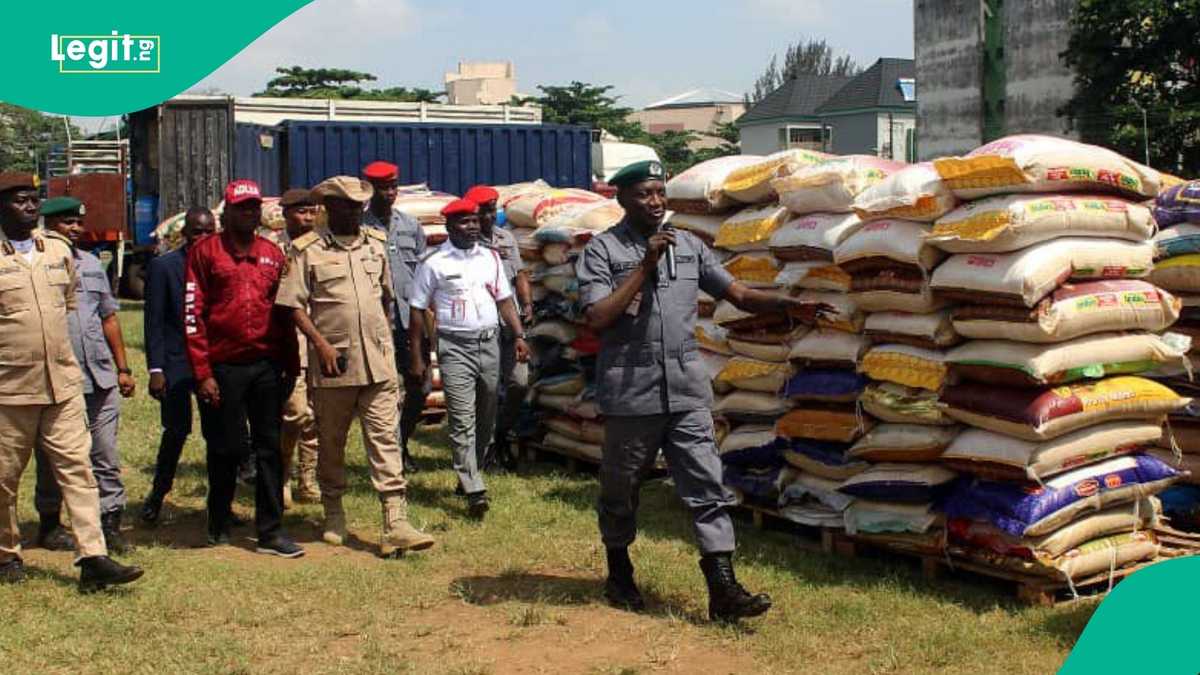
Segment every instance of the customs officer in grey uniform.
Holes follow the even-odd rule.
[[[427,370],[422,378],[414,377],[409,371],[410,310],[408,301],[416,268],[426,252],[426,242],[423,230],[415,218],[397,209],[394,204],[398,195],[399,167],[383,160],[369,163],[363,170],[363,177],[372,184],[374,191],[363,219],[363,226],[378,228],[387,235],[386,246],[393,291],[392,324],[397,372],[403,380],[401,391],[401,409],[397,431],[397,441],[401,448],[405,473],[416,472],[416,466],[411,459],[408,442],[423,414],[425,401],[432,388],[432,370]],[[421,331],[422,326],[418,323],[413,334],[429,352],[428,339]]]
[[[642,478],[662,449],[680,496],[691,512],[709,592],[709,618],[727,621],[763,614],[772,604],[765,594],[751,595],[736,580],[731,558],[735,547],[734,529],[725,508],[734,502],[732,493],[722,484],[722,468],[715,444],[711,410],[711,380],[704,369],[694,335],[699,290],[752,313],[787,312],[799,321],[812,322],[823,308],[779,295],[749,289],[725,271],[705,244],[689,233],[662,226],[666,208],[664,173],[659,162],[640,162],[625,167],[609,181],[618,188],[617,199],[626,212],[624,220],[590,241],[577,263],[581,302],[588,325],[601,336],[597,367],[597,403],[605,418],[605,439],[600,473],[599,526],[607,552],[606,599],[617,606],[639,611],[645,604],[634,582],[628,547],[635,539],[638,498]],[[676,274],[670,275],[669,255],[674,255]]]
[[[120,532],[122,515],[127,502],[126,492],[122,481],[117,441],[121,397],[129,398],[135,392],[135,382],[129,369],[120,325],[117,314],[119,306],[112,294],[109,280],[99,260],[94,255],[77,248],[83,234],[84,203],[72,197],[57,197],[45,201],[41,208],[45,228],[70,240],[79,281],[76,287],[76,310],[67,314],[69,335],[74,354],[84,376],[82,381],[89,430],[92,442],[90,459],[100,498],[102,531],[109,549],[118,553],[125,552],[128,546]],[[37,478],[34,498],[40,521],[38,543],[50,549],[70,548],[70,541],[59,519],[62,502],[62,495],[49,462],[39,446],[35,453],[37,460]]]
[[[514,298],[523,325],[530,325],[533,315],[532,291],[528,272],[521,257],[515,236],[508,230],[496,228],[499,193],[490,186],[479,185],[469,189],[463,197],[479,205],[480,240],[483,245],[495,250],[500,257],[507,278],[514,292]],[[488,470],[496,462],[508,469],[515,469],[517,462],[511,450],[509,434],[515,424],[522,403],[528,391],[529,372],[528,364],[516,360],[515,334],[502,324],[500,342],[500,391],[503,395],[503,402],[497,414],[495,438],[485,457],[480,459],[481,469]]]

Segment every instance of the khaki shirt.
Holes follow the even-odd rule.
[[[289,260],[294,256],[294,248],[290,237],[285,229],[277,230],[263,226],[256,231],[259,235],[275,244]],[[299,363],[302,374],[308,367],[308,349],[306,336],[297,328],[296,332]]]
[[[318,332],[347,360],[346,373],[328,378],[321,371],[314,346],[309,346],[309,383],[314,387],[364,386],[397,379],[391,329],[384,305],[393,301],[386,246],[386,233],[364,226],[358,239],[349,246],[343,246],[326,230],[315,230],[293,241],[291,255],[276,300],[276,304],[307,311]]]
[[[74,355],[68,327],[68,313],[75,311],[78,279],[70,244],[58,235],[35,230],[32,234],[35,246],[32,262],[16,251],[4,235],[0,232],[0,405],[42,405],[63,403],[83,393],[83,374]]]

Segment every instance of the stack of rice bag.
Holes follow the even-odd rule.
[[[1154,557],[1159,550],[1150,527],[1160,510],[1154,496],[1180,477],[1178,471],[1145,450],[1162,438],[1165,417],[1191,401],[1143,376],[1183,365],[1191,340],[1182,334],[1161,334],[1179,317],[1180,301],[1146,280],[1154,265],[1154,219],[1141,201],[1157,194],[1161,175],[1108,150],[1056,138],[1018,135],[991,143],[963,157],[936,160],[933,166],[943,182],[963,204],[937,219],[926,241],[950,255],[930,278],[935,299],[952,304],[951,328],[968,341],[944,353],[944,380],[940,400],[943,413],[966,426],[941,453],[941,464],[962,473],[944,504],[948,533],[957,550],[1006,568],[1070,580]]]

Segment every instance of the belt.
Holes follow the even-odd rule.
[[[492,327],[486,329],[474,331],[459,331],[439,330],[438,333],[439,338],[463,341],[489,341],[495,338],[499,335],[499,327]]]

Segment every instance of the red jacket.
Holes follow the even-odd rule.
[[[184,304],[185,337],[195,379],[199,382],[212,376],[212,363],[246,363],[266,358],[274,361],[293,375],[299,372],[295,330],[289,311],[285,308],[277,309],[274,303],[280,280],[286,265],[286,259],[278,247],[265,238],[256,236],[247,256],[235,255],[227,234],[213,234],[199,240],[189,249]]]

